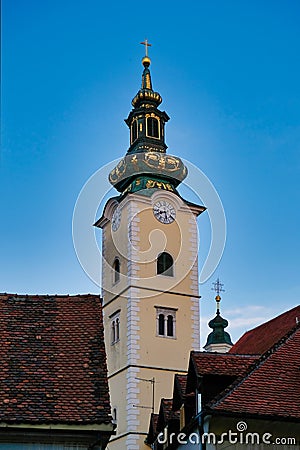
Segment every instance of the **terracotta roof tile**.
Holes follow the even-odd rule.
[[[172,409],[173,399],[168,399],[162,398],[160,403],[160,407],[157,422],[156,432],[158,433],[158,432],[162,431],[172,417],[173,412]]]
[[[249,367],[257,358],[257,357],[246,355],[232,355],[228,353],[217,353],[195,352],[191,352],[191,358],[197,371],[198,375],[216,375],[237,376],[242,374],[246,372]]]
[[[161,406],[163,413],[165,421],[166,422],[168,421],[171,416],[172,412],[172,407],[173,399],[168,399],[162,398],[161,401]]]
[[[297,318],[300,322],[300,305],[299,305],[267,322],[245,333],[230,350],[229,353],[242,354],[256,354],[261,355],[274,345],[279,339],[295,326]]]
[[[187,380],[187,375],[175,374],[174,378],[173,397],[173,406],[172,404],[173,411],[175,411],[179,410],[182,404],[184,403],[186,390]]]
[[[159,415],[157,414],[151,413],[150,420],[149,428],[147,436],[145,441],[147,444],[147,445],[151,446],[156,439],[157,435],[158,435],[157,428]]]
[[[103,330],[101,302],[99,296],[94,295],[60,296],[18,295],[0,294],[0,323],[1,335],[0,358],[0,421],[8,423],[101,423],[110,421],[110,407]]]
[[[175,374],[175,382],[177,383],[178,389],[179,389],[182,396],[183,397],[184,397],[186,388],[187,379],[187,375],[185,375]]]
[[[255,367],[243,378],[233,384],[230,390],[217,401],[212,402],[210,406],[211,410],[225,413],[289,418],[289,420],[300,420],[300,327],[298,325],[283,338],[271,349],[259,359]]]

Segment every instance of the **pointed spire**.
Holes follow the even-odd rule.
[[[145,46],[145,55],[142,60],[142,63],[144,67],[144,70],[142,76],[142,81],[141,90],[145,89],[152,90],[152,85],[151,76],[149,68],[151,61],[148,55],[148,47],[153,45],[149,44],[147,39],[145,39],[145,41],[140,43]]]
[[[134,192],[147,191],[147,195],[154,189],[162,189],[170,191],[179,195],[176,189],[177,187],[187,175],[187,169],[179,157],[166,154],[167,146],[165,140],[165,125],[168,121],[169,117],[166,112],[159,109],[162,99],[159,93],[154,91],[152,87],[151,75],[149,69],[151,61],[148,55],[148,47],[151,46],[146,38],[145,42],[141,42],[145,47],[145,55],[142,60],[144,69],[142,75],[142,83],[141,87],[132,101],[133,108],[125,121],[130,131],[130,145],[125,156],[110,173],[109,178],[110,183],[120,192],[124,195]]]
[[[144,57],[142,61],[143,67],[144,65],[144,70],[142,76],[142,82],[141,89],[143,90],[147,89],[152,91],[152,85],[151,76],[149,68],[150,64],[150,60],[148,57]]]
[[[142,64],[144,68],[142,75],[142,79],[141,88],[136,95],[132,101],[133,108],[138,108],[142,106],[147,106],[145,105],[157,107],[162,103],[162,99],[159,93],[153,91],[152,84],[151,75],[149,67],[150,67],[151,61],[148,55],[148,47],[153,45],[149,44],[147,39],[140,44],[145,45],[145,55],[142,60]]]

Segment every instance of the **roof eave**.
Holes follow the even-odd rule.
[[[73,431],[94,431],[108,433],[113,433],[116,425],[111,422],[92,423],[88,424],[76,423],[69,424],[63,423],[39,423],[21,422],[23,423],[6,422],[2,421],[4,422],[0,422],[0,429],[11,428],[39,430],[50,430]]]

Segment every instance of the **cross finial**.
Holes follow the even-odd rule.
[[[225,292],[223,288],[224,284],[220,282],[219,277],[215,282],[211,283],[213,284],[213,288],[210,289],[214,290],[217,294],[215,298],[217,305],[217,315],[221,314],[220,313],[220,300],[221,302],[220,292]]]
[[[152,44],[148,43],[148,41],[146,38],[145,41],[140,43],[140,44],[145,45],[145,56],[148,57],[148,47],[152,46]]]
[[[213,288],[210,289],[213,290],[217,293],[218,296],[220,293],[221,292],[225,292],[225,290],[223,288],[224,284],[220,282],[219,277],[215,282],[211,283],[213,284]]]

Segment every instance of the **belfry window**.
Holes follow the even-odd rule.
[[[175,339],[176,337],[176,309],[172,308],[156,307],[157,332],[157,336],[162,337],[172,338]]]
[[[120,328],[119,330],[120,324],[119,317],[117,317],[115,323],[115,327],[116,332],[115,334],[116,340],[117,342],[120,338]]]
[[[115,406],[113,409],[112,420],[113,418],[112,422],[115,424],[117,424],[117,409]]]
[[[166,276],[174,276],[173,267],[173,260],[172,256],[168,253],[164,252],[160,254],[159,255],[157,259],[157,274],[160,274]]]
[[[120,339],[120,310],[118,310],[110,316],[111,322],[111,343],[112,345],[119,341]]]
[[[117,258],[115,258],[113,265],[113,281],[114,283],[118,283],[120,280],[120,260]]]
[[[165,318],[164,314],[159,314],[158,319],[158,335],[163,336],[165,335]]]
[[[132,143],[137,139],[138,135],[138,127],[137,120],[135,120],[132,122],[131,129],[131,143]]]
[[[169,314],[167,317],[167,336],[169,337],[173,337],[174,331],[174,329],[173,316]]]
[[[156,118],[150,117],[148,117],[147,120],[147,136],[152,137],[159,138],[159,122]]]

